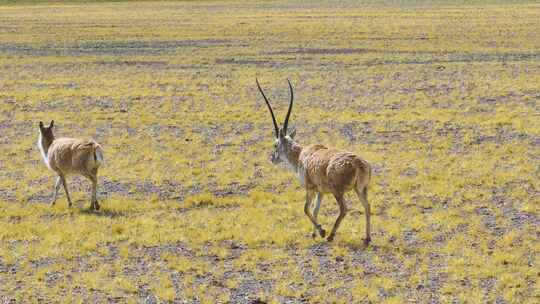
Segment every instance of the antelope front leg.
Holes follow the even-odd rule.
[[[65,176],[61,175],[60,177],[68,200],[68,206],[70,207],[72,206],[72,202],[70,197]]]
[[[341,222],[345,216],[347,211],[347,208],[345,202],[343,198],[343,195],[338,195],[340,196],[335,196],[338,203],[339,204],[340,212],[337,219],[336,220],[332,230],[330,234],[327,239],[329,241],[333,241],[333,240]]]
[[[307,191],[306,196],[306,201],[304,209],[305,214],[306,214],[314,226],[314,230],[315,228],[323,238],[326,234],[326,232],[317,222],[310,213],[310,209],[311,203],[313,199],[313,192],[309,191]]]
[[[53,195],[52,199],[50,203],[51,205],[55,205],[55,204],[57,197],[61,181],[61,177],[59,175],[56,179],[55,185],[53,191]]]
[[[318,192],[316,196],[316,203],[313,212],[313,217],[316,223],[318,223],[317,219],[323,195],[321,192]],[[317,226],[314,225],[313,234],[312,232],[312,237],[315,238],[317,234]],[[324,228],[323,230],[322,228],[323,234],[320,236],[324,238],[325,234]]]

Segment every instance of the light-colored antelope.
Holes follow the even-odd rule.
[[[84,140],[73,138],[55,138],[53,131],[54,125],[53,120],[47,128],[40,120],[39,125],[40,131],[38,145],[44,161],[48,168],[55,172],[57,176],[52,198],[51,205],[55,204],[61,182],[65,191],[70,208],[72,204],[66,181],[66,175],[76,174],[81,175],[89,179],[92,185],[91,209],[99,210],[100,207],[97,200],[97,175],[98,169],[103,160],[103,151],[101,146],[92,140]]]
[[[356,154],[331,148],[318,144],[303,146],[294,141],[295,130],[287,133],[289,119],[293,105],[293,89],[289,80],[290,100],[288,111],[282,128],[278,127],[272,108],[259,83],[256,78],[257,86],[271,114],[275,132],[274,150],[271,155],[271,160],[274,164],[285,162],[297,173],[301,184],[306,189],[306,199],[304,211],[313,224],[314,228],[312,236],[316,238],[317,230],[322,238],[326,237],[326,232],[317,221],[318,213],[324,194],[329,193],[334,196],[340,208],[340,212],[328,237],[328,241],[332,241],[341,222],[346,214],[347,208],[343,195],[353,189],[364,206],[366,217],[366,237],[363,242],[367,245],[370,241],[370,206],[368,200],[368,186],[371,176],[371,169],[369,163]],[[310,207],[314,198],[316,198],[316,204],[313,211],[313,216],[310,212]]]

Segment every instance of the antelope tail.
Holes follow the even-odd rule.
[[[99,165],[103,163],[104,159],[103,150],[100,144],[95,143],[94,146],[94,158],[95,162]]]

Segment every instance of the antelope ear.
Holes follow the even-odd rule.
[[[54,120],[51,120],[49,127],[50,128],[54,126]]]
[[[289,134],[288,134],[291,139],[295,139],[294,138],[296,134],[296,130],[294,127],[290,132]]]
[[[44,127],[42,120],[41,122],[40,120],[39,125],[40,129],[43,129]]]

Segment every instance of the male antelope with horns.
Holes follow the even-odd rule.
[[[39,131],[38,148],[39,148],[46,166],[57,174],[51,205],[55,204],[61,182],[65,191],[69,206],[73,205],[69,194],[66,180],[66,176],[70,174],[76,174],[84,176],[92,182],[92,186],[91,209],[99,210],[100,206],[97,200],[97,175],[98,169],[103,160],[103,152],[101,146],[92,140],[84,140],[73,138],[66,138],[64,137],[56,138],[53,133],[54,121],[51,121],[50,126],[45,126],[40,120],[39,125]]]
[[[295,129],[288,134],[288,124],[293,104],[293,89],[289,79],[290,101],[288,110],[282,129],[279,128],[272,108],[259,83],[256,78],[257,86],[270,112],[274,127],[275,135],[274,150],[271,156],[272,163],[276,164],[282,162],[288,163],[298,175],[301,184],[306,190],[306,199],[304,211],[314,226],[312,237],[316,238],[317,230],[322,238],[326,237],[326,232],[317,221],[320,205],[324,195],[328,193],[332,194],[338,203],[340,212],[328,237],[328,241],[332,241],[340,224],[347,212],[347,208],[344,198],[345,193],[354,190],[362,203],[365,210],[366,220],[366,237],[363,242],[367,245],[370,241],[370,206],[368,200],[368,186],[371,176],[371,169],[369,163],[353,153],[331,148],[318,144],[303,146],[294,141]],[[312,215],[309,208],[314,198],[316,198],[316,204]]]

